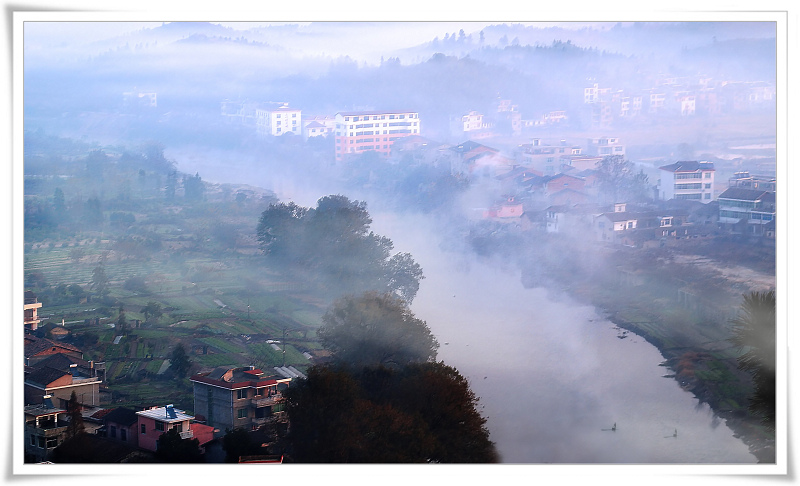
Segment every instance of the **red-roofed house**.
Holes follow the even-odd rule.
[[[39,338],[31,334],[24,335],[24,347],[25,365],[31,366],[55,354],[62,353],[78,358],[82,358],[83,353],[79,348],[67,343],[53,341],[45,338]]]
[[[194,412],[207,418],[205,424],[223,432],[228,429],[241,428],[248,430],[255,429],[277,414],[282,414],[284,409],[282,392],[292,379],[268,374],[252,367],[235,368],[229,367],[221,367],[207,373],[197,374],[190,378],[194,388]]]

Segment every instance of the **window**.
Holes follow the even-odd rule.
[[[706,172],[705,174],[704,172],[704,178],[709,179],[707,178],[711,178],[711,174],[710,172]]]
[[[265,387],[261,387],[256,389],[256,396],[263,396],[265,391]]]
[[[711,183],[706,183],[705,185],[705,189],[711,189]]]
[[[164,423],[159,421],[156,421],[155,424],[155,430],[164,432],[163,431],[165,430]]]
[[[243,399],[247,398],[247,389],[241,389],[237,390],[237,399]]]
[[[36,436],[32,435],[30,437],[30,444],[31,446],[35,446],[36,444]]]
[[[120,437],[122,441],[127,441],[127,429],[123,428],[121,429],[120,430]]]
[[[632,229],[633,227],[633,223],[632,221],[627,223],[627,227],[628,229]]]
[[[116,427],[112,425],[111,427],[110,425],[110,437],[112,438],[116,438]]]
[[[141,427],[141,434],[146,434],[146,426],[145,424],[141,424],[140,429]]]
[[[704,199],[710,199],[710,197],[711,195],[707,193],[705,194],[704,195]]]
[[[45,448],[45,440],[44,436],[39,436],[38,439],[38,447],[41,448]]]
[[[292,118],[296,118],[296,113],[293,113],[292,116]]]
[[[243,418],[247,418],[247,410],[246,408],[242,408],[237,411],[237,418],[241,419]]]
[[[46,442],[46,446],[48,449],[57,447],[58,444],[56,436],[52,438],[48,438]]]

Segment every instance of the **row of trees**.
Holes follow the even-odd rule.
[[[408,302],[413,300],[419,288],[419,282],[423,277],[421,268],[408,253],[397,253],[392,256],[393,244],[390,239],[370,231],[372,220],[366,208],[366,202],[352,201],[343,195],[330,195],[319,199],[315,208],[301,207],[293,202],[272,204],[261,215],[257,228],[257,237],[263,252],[273,264],[296,275],[301,274],[340,295],[355,294],[370,290],[395,293]]]

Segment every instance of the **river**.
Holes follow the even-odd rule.
[[[658,350],[639,336],[623,333],[591,306],[580,304],[561,292],[539,288],[527,289],[522,286],[519,273],[498,260],[487,261],[439,249],[435,228],[420,220],[387,215],[374,215],[373,230],[394,240],[396,251],[410,252],[422,267],[425,277],[411,308],[417,317],[426,321],[440,343],[439,359],[457,368],[469,379],[503,463],[546,464],[754,464],[756,459],[726,425],[712,411],[665,374],[669,373]]]

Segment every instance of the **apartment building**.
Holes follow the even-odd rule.
[[[659,196],[660,200],[681,199],[694,200],[705,203],[711,202],[713,198],[715,169],[713,163],[693,161],[680,161],[673,164],[660,167]]]
[[[253,430],[266,423],[268,419],[284,412],[282,392],[291,382],[291,378],[266,374],[262,371],[251,366],[238,368],[226,367],[219,367],[209,372],[195,375],[190,378],[194,389],[194,412],[204,417],[207,425],[224,432],[236,428],[243,428],[247,430]]]
[[[360,154],[370,151],[374,151],[386,156],[390,154],[393,143],[397,140],[407,136],[420,134],[420,121],[418,112],[408,111],[356,111],[352,112],[340,112],[336,114],[335,159],[339,161],[351,154]]]
[[[35,331],[38,327],[39,323],[41,322],[38,316],[38,309],[42,308],[42,303],[38,302],[37,296],[31,291],[25,291],[24,296],[24,327],[26,330]]]
[[[264,135],[280,136],[289,133],[297,135],[301,135],[303,126],[301,114],[301,110],[290,108],[287,103],[268,103],[264,106],[260,107],[255,110],[255,116],[257,133]]]

